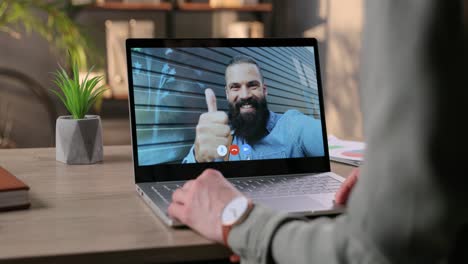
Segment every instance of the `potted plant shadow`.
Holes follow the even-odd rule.
[[[56,123],[56,160],[68,164],[93,164],[103,160],[103,145],[101,121],[99,115],[86,115],[91,107],[106,90],[104,86],[97,86],[103,80],[103,76],[98,76],[88,79],[89,75],[93,68],[89,70],[85,78],[80,83],[79,72],[79,66],[75,60],[72,67],[72,76],[69,76],[64,68],[60,67],[54,74],[55,78],[54,83],[59,88],[62,93],[52,90],[59,98],[71,115],[65,116],[59,116]]]

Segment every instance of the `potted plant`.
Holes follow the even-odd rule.
[[[71,115],[67,116],[59,116],[56,123],[56,160],[69,164],[92,164],[103,160],[102,126],[99,115],[86,115],[92,106],[107,88],[98,85],[104,76],[98,76],[88,79],[89,74],[92,70],[92,66],[84,79],[80,81],[78,63],[75,61],[72,66],[72,76],[69,76],[65,70],[61,66],[56,73],[54,82],[62,93],[52,90],[51,91],[59,97]]]

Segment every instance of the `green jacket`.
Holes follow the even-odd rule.
[[[443,263],[453,246],[453,242],[462,225],[468,223],[468,195],[464,195],[468,186],[468,157],[467,130],[459,124],[467,122],[468,110],[466,52],[468,47],[463,22],[462,0],[368,0],[366,6],[361,85],[362,108],[364,117],[364,130],[368,147],[366,154],[366,164],[361,171],[361,176],[349,200],[347,213],[334,219],[322,218],[311,221],[297,220],[257,205],[243,224],[232,228],[228,241],[234,252],[240,255],[243,263],[407,263]]]

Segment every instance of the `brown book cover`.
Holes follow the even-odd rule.
[[[28,186],[8,171],[2,167],[0,165],[0,192],[12,191],[19,190],[29,190],[29,186]]]
[[[28,209],[30,207],[30,203],[25,203],[27,204],[16,205],[14,206],[0,207],[0,212],[13,211],[13,210]]]
[[[0,211],[7,211],[21,209],[25,209],[30,207],[30,203],[28,195],[29,186],[2,167],[0,165]],[[17,193],[17,195],[14,194]]]

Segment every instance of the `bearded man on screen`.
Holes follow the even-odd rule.
[[[269,111],[267,102],[268,90],[259,66],[255,60],[246,56],[235,56],[227,66],[225,73],[226,85],[225,90],[230,112],[218,111],[217,106],[217,99],[212,89],[206,89],[205,94],[208,111],[200,116],[196,131],[195,142],[187,155],[183,160],[183,163],[194,163],[223,161],[294,158],[324,156],[324,151],[321,121],[293,109],[289,110],[282,114]]]

